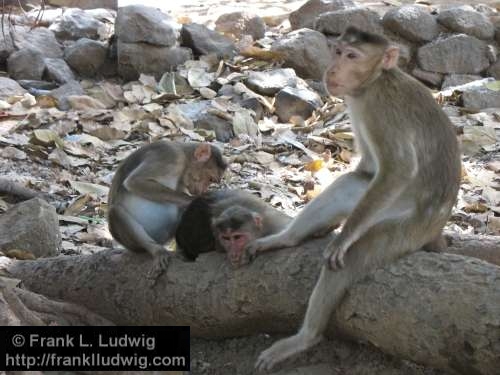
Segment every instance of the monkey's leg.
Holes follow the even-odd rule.
[[[125,209],[118,205],[110,207],[109,216],[109,220],[110,230],[114,238],[129,250],[137,252],[147,251],[154,259],[154,264],[148,276],[150,278],[155,279],[168,267],[169,255],[164,246],[158,243],[149,235],[141,224],[134,219]],[[117,231],[115,228],[119,228]]]
[[[333,226],[339,223],[350,214],[365,192],[369,184],[371,179],[369,175],[356,172],[352,172],[341,176],[330,185],[326,190],[304,207],[304,208],[298,215],[284,230],[274,235],[268,236],[254,241],[248,245],[247,249],[251,254],[276,248],[289,247],[294,246],[304,239]]]
[[[269,348],[261,353],[255,366],[260,370],[269,370],[278,363],[294,355],[304,351],[319,343],[328,324],[331,314],[339,304],[350,286],[355,282],[361,279],[369,272],[383,265],[391,262],[414,249],[409,247],[408,243],[412,243],[411,239],[405,240],[404,234],[409,232],[405,226],[398,226],[397,223],[389,224],[379,224],[372,228],[366,235],[356,242],[352,246],[345,256],[345,267],[336,272],[330,270],[325,266],[323,266],[318,280],[309,300],[307,309],[303,324],[298,333],[292,336],[278,341]]]

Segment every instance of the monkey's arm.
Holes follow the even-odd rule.
[[[172,203],[178,205],[188,205],[194,198],[183,192],[175,190],[180,178],[177,170],[169,171],[165,171],[164,165],[159,165],[155,162],[149,162],[140,165],[125,179],[124,184],[125,188],[130,192],[146,199],[162,203]]]

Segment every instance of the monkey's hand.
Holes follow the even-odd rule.
[[[348,250],[349,246],[345,241],[339,241],[339,236],[331,241],[327,246],[323,254],[328,267],[330,269],[333,271],[339,270],[345,266],[344,261],[344,256]]]
[[[287,236],[282,236],[280,233],[276,234],[261,238],[248,243],[245,249],[249,255],[252,260],[257,254],[257,253],[274,249],[293,246],[296,244],[284,239]]]

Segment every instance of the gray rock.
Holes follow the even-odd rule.
[[[316,17],[323,13],[350,8],[357,6],[356,3],[350,0],[310,0],[295,11],[291,12],[289,16],[289,20],[293,31],[302,28],[308,28],[312,29],[314,26],[314,22]]]
[[[14,38],[19,49],[31,49],[39,52],[43,57],[58,58],[63,57],[63,52],[61,46],[56,39],[53,32],[46,28],[42,27],[38,27],[33,29],[22,29],[18,32],[16,27],[16,31],[14,34]]]
[[[73,72],[66,62],[62,59],[58,58],[44,58],[45,68],[44,76],[46,79],[60,83],[66,83],[75,79]]]
[[[107,48],[103,43],[90,39],[82,38],[66,49],[64,58],[68,65],[80,75],[84,77],[94,77],[100,70],[106,59],[107,53]]]
[[[85,93],[82,87],[79,82],[75,81],[71,81],[52,91],[49,94],[57,100],[58,105],[57,105],[60,110],[70,110],[70,105],[67,98],[73,95],[84,95]]]
[[[5,77],[0,77],[0,100],[4,100],[11,96],[18,95],[23,95],[28,92],[20,86],[15,80]]]
[[[53,23],[50,25],[49,30],[53,31],[57,38],[63,40],[76,40],[82,38],[95,39],[99,39],[99,30],[105,27],[104,23],[96,19],[91,15],[80,9],[76,8],[65,9],[63,14]]]
[[[288,122],[292,116],[299,116],[305,119],[309,118],[314,110],[322,106],[323,104],[318,94],[305,88],[299,87],[294,88],[288,87],[279,92],[276,97],[275,103],[276,113],[282,122]]]
[[[451,87],[462,85],[471,82],[484,78],[478,75],[456,74],[451,74],[446,76],[445,77],[441,89],[445,89]]]
[[[437,37],[440,31],[436,18],[430,14],[426,7],[415,5],[405,5],[389,10],[384,16],[382,22],[385,28],[413,42],[426,42],[431,41]]]
[[[202,101],[186,103],[176,105],[177,109],[186,117],[190,119],[191,121],[196,122],[201,119],[204,114],[211,105],[211,100],[200,100]]]
[[[236,51],[234,43],[228,38],[215,31],[208,29],[206,26],[194,23],[182,25],[181,33],[182,45],[191,48],[195,55],[204,55],[214,53],[220,58],[234,57]]]
[[[196,129],[197,128],[215,131],[216,139],[221,142],[229,142],[234,136],[233,128],[232,123],[227,120],[211,114],[207,113],[203,113],[199,119],[194,123]]]
[[[460,34],[437,39],[433,42],[419,48],[417,52],[417,60],[420,68],[427,71],[443,73],[476,74],[486,69],[490,64],[488,57],[488,49],[487,44],[471,36]]]
[[[500,91],[491,90],[485,87],[481,87],[477,88],[472,88],[467,90],[462,93],[462,101],[465,108],[473,109],[496,108],[500,108]]]
[[[123,42],[132,43],[142,42],[160,46],[164,46],[169,47],[175,44],[178,36],[177,31],[178,26],[173,19],[156,8],[139,5],[132,5],[118,8],[117,17],[115,23],[115,32],[119,40]]]
[[[11,54],[7,61],[8,72],[11,77],[17,80],[23,79],[36,80],[41,80],[45,67],[43,55],[34,49],[22,49]]]
[[[429,72],[422,70],[418,68],[414,68],[412,72],[411,73],[414,77],[421,81],[434,87],[440,87],[443,80],[443,75],[439,73]]]
[[[383,29],[380,16],[374,11],[365,7],[359,7],[355,8],[350,8],[321,14],[315,19],[314,29],[325,34],[339,35],[349,26],[354,26],[364,31],[381,34],[383,33]]]
[[[463,33],[474,36],[480,39],[493,39],[495,32],[493,24],[489,21],[488,17],[468,6],[462,7],[455,7],[443,10],[438,14],[438,22],[454,32]]]
[[[256,122],[260,121],[263,117],[264,113],[264,109],[263,105],[259,102],[257,98],[247,98],[240,101],[238,101],[238,103],[241,107],[252,110],[255,114],[253,117],[254,117],[255,122]]]
[[[249,88],[260,94],[265,95],[272,96],[282,89],[288,86],[295,87],[297,83],[297,77],[294,70],[289,68],[279,69],[265,71],[250,71],[246,84]]]
[[[59,255],[61,244],[61,235],[59,231],[59,225],[58,216],[54,207],[38,197],[18,204],[0,216],[0,250],[4,251],[17,249],[31,252],[37,257],[45,257]]]
[[[321,79],[325,70],[330,64],[331,60],[331,56],[326,37],[321,33],[317,31],[308,29],[300,29],[291,32],[272,44],[271,50],[279,52],[284,55],[284,66],[293,68],[300,77],[304,78]]]
[[[500,60],[496,60],[498,61],[496,62],[490,66],[487,72],[489,76],[491,76],[498,80],[500,80]]]
[[[238,39],[245,35],[250,35],[255,40],[263,38],[265,34],[266,26],[262,18],[254,14],[246,12],[234,12],[221,15],[215,23],[215,30],[226,35],[232,35]]]
[[[168,47],[154,46],[150,44],[142,43],[126,43],[118,41],[118,72],[121,77],[128,81],[137,79],[141,73],[154,75],[158,80],[166,72],[174,69],[179,65],[192,58],[192,53],[189,48],[179,47]]]

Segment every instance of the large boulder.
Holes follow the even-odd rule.
[[[181,47],[168,47],[156,46],[145,43],[127,43],[120,41],[118,43],[118,72],[121,77],[128,81],[135,80],[139,77],[141,73],[152,74],[158,79],[166,72],[170,71],[179,65],[192,58],[192,52],[189,48]]]
[[[27,49],[18,50],[10,55],[7,61],[8,72],[11,77],[17,80],[41,80],[45,69],[44,57],[41,53],[28,47]]]
[[[236,52],[236,48],[233,42],[228,38],[200,24],[192,23],[183,25],[181,32],[182,45],[191,48],[195,55],[204,55],[214,53],[220,58],[225,58],[234,56]]]
[[[170,47],[176,43],[177,37],[177,24],[172,18],[155,8],[141,5],[132,5],[118,8],[117,17],[115,23],[115,31],[116,35],[121,42],[132,43],[142,42],[160,46]]]
[[[304,28],[290,32],[282,38],[273,43],[271,49],[282,54],[284,58],[284,66],[295,69],[296,73],[303,78],[322,79],[323,73],[330,64],[331,60],[331,56],[330,51],[326,37],[321,33],[317,31]]]
[[[349,26],[355,26],[359,29],[369,32],[381,34],[383,33],[383,29],[380,16],[374,11],[366,7],[359,7],[355,8],[351,8],[330,12],[324,13],[317,17],[314,24],[314,29],[325,34],[334,35],[339,35]]]
[[[66,9],[62,15],[48,28],[54,32],[54,33],[58,39],[67,40],[77,40],[81,38],[95,39],[99,39],[99,31],[105,27],[104,23],[98,20],[88,13],[78,8],[73,8],[71,9]]]
[[[21,28],[19,32],[14,32],[14,37],[16,45],[19,49],[31,49],[39,52],[44,57],[55,58],[59,58],[63,56],[63,51],[53,32],[45,27],[38,27],[33,29]]]
[[[103,43],[90,39],[82,38],[65,50],[65,60],[71,68],[75,70],[78,74],[84,77],[92,77],[96,76],[106,59],[108,49]]]
[[[493,38],[495,34],[495,28],[488,18],[488,17],[469,6],[463,6],[459,7],[454,7],[440,11],[437,21],[454,32],[463,33],[482,39],[488,40]]]
[[[382,22],[385,28],[413,42],[428,42],[433,40],[439,35],[440,29],[435,17],[431,15],[426,7],[415,5],[405,5],[389,10],[384,16]]]
[[[417,60],[419,65],[423,70],[442,73],[475,74],[481,72],[487,68],[490,64],[488,56],[488,45],[474,37],[463,34],[458,35],[453,35],[438,39],[419,48],[417,52]]]
[[[4,251],[13,250],[21,250],[30,252],[37,257],[54,256],[59,254],[61,243],[61,235],[59,231],[59,221],[55,208],[39,198],[35,198],[18,204],[0,216],[0,250]]]
[[[293,30],[304,28],[308,28],[312,29],[314,26],[314,22],[316,17],[323,13],[345,9],[355,7],[356,3],[351,0],[310,0],[295,11],[291,12],[289,18],[290,23]]]

